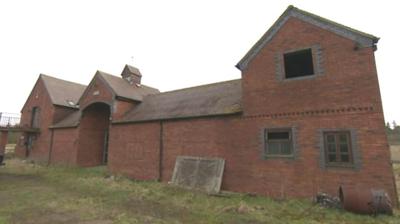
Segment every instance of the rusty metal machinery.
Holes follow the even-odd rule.
[[[392,215],[393,213],[392,204],[388,195],[385,191],[381,189],[365,188],[352,188],[344,186],[339,186],[339,197],[341,202],[344,209],[348,211],[360,214],[372,214],[370,215],[385,214]]]

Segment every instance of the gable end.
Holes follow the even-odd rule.
[[[249,63],[264,47],[275,35],[288,20],[292,17],[308,23],[318,27],[322,29],[330,31],[338,35],[354,41],[356,42],[358,47],[362,48],[367,47],[372,47],[376,48],[376,44],[379,40],[379,38],[374,36],[351,28],[321,17],[305,11],[299,9],[293,6],[289,6],[285,11],[271,27],[261,38],[246,54],[236,65],[237,68],[242,71],[246,69]]]

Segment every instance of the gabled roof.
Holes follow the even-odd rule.
[[[41,74],[39,79],[42,79],[50,97],[53,104],[67,107],[76,108],[76,104],[77,104],[80,97],[84,91],[87,86],[80,84],[64,80]]]
[[[194,87],[151,95],[147,96],[139,105],[125,115],[122,119],[115,121],[115,123],[138,122],[144,121],[159,120],[174,119],[221,115],[236,114],[242,112],[241,103],[241,80],[233,80],[229,81]]]
[[[120,97],[126,99],[137,101],[142,101],[144,97],[153,94],[159,93],[159,90],[143,85],[138,85],[134,84],[132,85],[123,79],[119,77],[111,75],[101,71],[97,71],[95,77],[98,76],[111,90],[115,96]],[[82,112],[83,111],[79,110],[69,115],[59,122],[51,126],[50,128],[62,128],[75,127],[79,125],[80,120]],[[74,102],[79,102],[79,98],[84,97],[82,95],[86,88],[84,85],[83,88],[79,95]],[[71,94],[70,91],[64,90],[66,95]]]
[[[126,64],[122,72],[122,74],[123,74],[129,71],[131,73],[141,76],[141,74],[138,68],[135,67],[130,65]]]
[[[354,29],[337,23],[332,21],[313,14],[299,9],[291,5],[285,11],[263,36],[261,38],[246,54],[237,64],[236,67],[242,71],[247,68],[248,63],[258,54],[261,50],[275,35],[286,22],[289,18],[293,17],[316,26],[323,29],[330,31],[338,35],[349,39],[354,41],[361,47],[375,47],[375,44],[378,42],[379,38],[372,35]]]
[[[116,96],[132,100],[138,101],[142,101],[144,96],[152,94],[160,93],[158,92],[160,91],[154,88],[143,85],[130,84],[122,78],[100,71],[96,73],[101,76],[101,77],[109,86],[114,92]]]

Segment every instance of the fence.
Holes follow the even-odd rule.
[[[20,114],[7,113],[1,112],[0,113],[0,127],[14,127],[19,126],[20,122]]]

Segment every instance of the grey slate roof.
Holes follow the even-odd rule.
[[[147,95],[159,93],[159,90],[158,90],[154,88],[143,85],[136,85],[134,84],[132,85],[120,77],[115,76],[98,70],[97,74],[101,76],[103,79],[110,87],[114,92],[116,96],[117,96],[132,100],[141,101],[143,100],[143,97]]]
[[[64,80],[41,74],[40,77],[43,81],[46,88],[50,96],[52,103],[56,105],[64,106],[74,108],[80,97],[83,93],[86,87],[85,85],[80,84]],[[73,104],[68,103],[72,102]]]
[[[143,85],[132,85],[127,82],[122,78],[105,73],[106,72],[97,71],[96,75],[99,75],[102,80],[108,85],[117,97],[121,97],[127,99],[138,101],[142,101],[145,96],[160,93],[157,89],[153,88]],[[49,128],[60,128],[75,127],[79,124],[81,115],[81,111],[76,111],[65,118],[56,124],[53,125]],[[71,84],[65,84],[67,81],[56,79],[51,77],[45,76],[48,83],[50,79],[52,86],[55,86],[54,83],[57,83],[59,88],[63,90],[62,92],[65,96],[69,96],[73,93],[65,87]],[[83,86],[81,90],[77,91],[75,88],[74,93],[79,92],[79,96],[75,97],[73,102],[78,102],[86,87],[87,86]],[[60,80],[57,82],[53,80]]]
[[[226,115],[239,113],[242,111],[241,104],[241,80],[233,80],[194,87],[151,95],[147,96],[139,105],[129,112],[121,119],[114,122],[115,123],[135,122],[172,119],[198,117],[205,116]]]
[[[242,71],[246,69],[249,63],[274,36],[279,30],[286,22],[289,18],[293,17],[321,28],[327,30],[354,41],[361,47],[375,47],[375,45],[379,40],[379,38],[370,34],[365,33],[343,25],[321,17],[316,15],[299,9],[291,5],[285,10],[285,11],[278,19],[256,43],[237,64],[236,67]]]
[[[126,72],[125,71],[126,68],[130,73],[132,73],[138,75],[142,76],[141,75],[141,74],[138,68],[135,67],[130,65],[126,64],[122,73]]]
[[[52,128],[62,128],[73,127],[77,127],[80,121],[81,116],[81,112],[82,111],[78,110],[69,115],[65,118],[59,122],[49,127]]]
[[[242,112],[241,103],[241,98],[242,94],[241,89],[241,79],[237,80],[234,80],[194,87],[146,96],[140,104],[131,111],[126,114],[122,119],[114,121],[113,123],[124,123],[175,119],[208,116],[225,115],[236,114]],[[76,127],[79,123],[81,115],[81,111],[76,111],[58,123],[49,128],[59,128]]]

